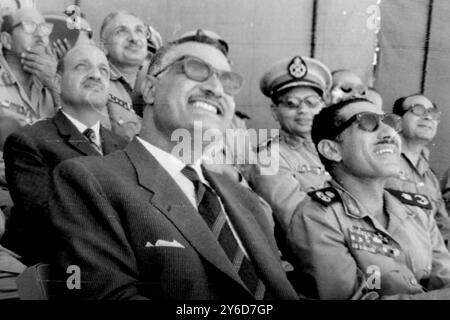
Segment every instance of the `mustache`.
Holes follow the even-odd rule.
[[[387,137],[380,140],[376,143],[376,145],[387,144],[392,144],[399,148],[400,147],[400,143],[399,140],[394,137]]]
[[[90,85],[97,85],[101,87],[103,89],[105,89],[105,85],[101,80],[97,79],[87,78],[82,83],[83,86]]]

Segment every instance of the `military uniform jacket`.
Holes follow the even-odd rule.
[[[130,140],[140,131],[141,125],[141,119],[135,112],[133,108],[133,102],[137,103],[139,95],[120,72],[117,68],[110,64],[111,69],[109,95],[107,105],[107,113],[109,114],[102,119],[102,125],[106,128],[121,136]]]
[[[4,116],[12,118],[18,121],[21,125],[30,124],[39,119],[51,117],[55,114],[55,104],[51,93],[49,89],[43,86],[42,82],[36,77],[32,75],[31,88],[31,93],[29,98],[26,92],[15,78],[13,73],[10,69],[4,57],[0,55],[0,116]]]
[[[251,184],[255,191],[263,197],[272,207],[276,219],[283,230],[285,230],[296,207],[305,197],[307,192],[321,188],[331,177],[325,170],[320,160],[312,142],[298,137],[293,137],[282,130],[280,135],[275,141],[271,141],[267,144],[267,148],[274,148],[279,147],[279,168],[277,173],[273,175],[263,175],[258,173],[254,173],[251,179]],[[264,152],[264,150],[259,150],[259,152]]]
[[[431,298],[450,299],[449,290],[426,292],[432,290],[441,289],[450,286],[450,254],[445,247],[435,221],[428,212],[417,206],[404,204],[388,192],[383,193],[385,209],[389,217],[389,223],[386,229],[368,213],[364,207],[336,183],[332,180],[331,187],[313,192],[294,213],[287,235],[288,257],[304,286],[307,296],[323,299],[348,299],[362,286],[371,291],[375,291],[384,298],[417,298],[424,299]],[[403,193],[402,197],[417,205],[427,203],[426,198],[412,194]]]
[[[401,169],[400,174],[396,177],[389,179],[385,188],[389,188],[414,193],[423,194],[430,198],[433,208],[433,215],[435,218],[439,228],[448,246],[448,241],[450,238],[450,219],[448,213],[441,191],[439,181],[429,166],[429,153],[428,149],[423,149],[416,167],[409,159],[406,154],[402,153],[401,160]]]

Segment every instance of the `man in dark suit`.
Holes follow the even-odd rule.
[[[29,264],[47,260],[49,235],[46,228],[51,173],[55,166],[64,160],[82,156],[99,156],[125,147],[127,143],[124,139],[105,129],[99,123],[100,113],[104,112],[107,99],[109,68],[105,54],[98,48],[91,45],[82,45],[69,51],[59,65],[57,80],[61,89],[62,107],[53,118],[42,120],[30,126],[23,127],[8,137],[4,147],[4,154],[6,170],[6,177],[15,206],[7,223],[7,229],[2,243],[23,256],[25,262]]]
[[[205,134],[209,129],[222,133],[229,125],[235,110],[234,96],[243,82],[240,76],[232,72],[227,57],[213,45],[214,39],[202,37],[162,48],[154,56],[141,89],[146,103],[141,133],[125,149],[107,156],[101,161],[93,157],[68,160],[60,164],[53,172],[54,192],[50,202],[50,217],[58,234],[52,272],[53,284],[60,286],[50,293],[59,296],[86,299],[232,299],[239,301],[268,298],[277,299],[298,299],[297,294],[287,279],[281,264],[271,228],[256,196],[247,189],[223,176],[204,169],[201,157],[205,142],[192,146],[194,134]],[[173,135],[184,134],[184,144],[189,146],[182,153]],[[195,132],[196,125],[201,125],[202,130]]]

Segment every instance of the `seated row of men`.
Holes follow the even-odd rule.
[[[344,70],[331,74],[325,65],[314,59],[298,56],[277,62],[261,79],[261,91],[272,100],[271,112],[281,125],[281,135],[259,149],[279,147],[280,161],[277,175],[267,175],[259,164],[247,168],[205,165],[202,152],[208,145],[202,140],[199,154],[194,143],[188,158],[176,156],[178,141],[173,139],[173,132],[182,128],[195,137],[196,123],[202,123],[202,131],[213,130],[222,132],[231,127],[236,112],[234,98],[242,85],[242,76],[231,70],[226,42],[200,31],[164,46],[151,58],[139,85],[140,101],[136,106],[136,117],[142,117],[131,141],[101,125],[110,103],[115,102],[125,110],[131,109],[110,91],[119,57],[129,62],[146,44],[145,29],[140,19],[130,13],[109,14],[102,26],[101,34],[110,47],[107,54],[92,44],[78,44],[61,56],[51,91],[61,103],[53,117],[16,130],[5,140],[4,151],[7,182],[14,204],[7,218],[2,244],[20,254],[25,265],[48,261],[51,268],[50,294],[54,297],[92,299],[297,299],[301,297],[333,299],[416,298],[450,298],[450,255],[444,243],[449,220],[436,178],[428,167],[426,145],[436,133],[439,116],[436,106],[420,94],[399,100],[392,114],[383,114],[379,97],[368,95],[363,83],[346,83],[356,75]],[[74,287],[67,286],[67,269],[72,266],[80,268],[82,282]],[[4,255],[17,269],[4,272],[18,275],[24,268],[15,254],[5,249]],[[136,81],[138,69],[130,65],[119,70],[128,83]],[[26,33],[23,13],[19,11],[11,17],[13,26]],[[279,255],[279,248],[294,268],[289,279]],[[29,35],[42,34],[42,22],[35,11],[24,11],[36,16],[35,29]]]

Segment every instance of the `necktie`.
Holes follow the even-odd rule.
[[[216,238],[234,267],[243,282],[254,296],[258,300],[263,298],[265,291],[265,286],[259,279],[250,260],[245,255],[243,251],[240,247],[233,233],[217,196],[211,188],[201,182],[197,173],[192,167],[186,166],[181,172],[194,184],[196,192],[198,211]]]
[[[96,140],[96,135],[93,129],[89,128],[87,128],[83,133],[84,137],[85,135],[89,141],[96,151],[103,155],[103,153],[100,147],[97,145]]]

